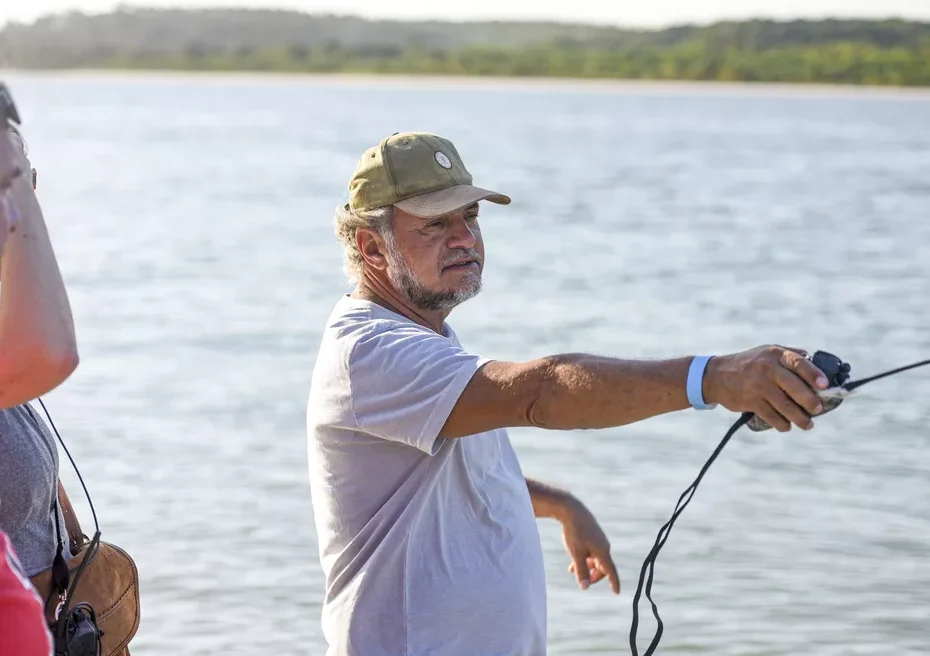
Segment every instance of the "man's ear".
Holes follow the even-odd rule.
[[[386,254],[387,250],[386,245],[382,237],[374,231],[366,228],[358,228],[356,231],[356,243],[358,250],[366,264],[374,269],[383,271],[387,269],[388,263]]]

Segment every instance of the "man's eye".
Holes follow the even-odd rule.
[[[439,227],[442,225],[442,221],[436,220],[438,221],[433,221],[429,223],[428,223],[426,227],[430,228]]]

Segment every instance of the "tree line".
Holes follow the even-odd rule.
[[[367,21],[350,17],[316,17],[295,12],[250,12],[246,10],[121,10],[113,14],[89,17],[80,14],[41,20],[32,25],[9,25],[0,32],[0,61],[22,68],[97,68],[332,73],[382,73],[447,75],[828,83],[915,86],[930,86],[930,23],[897,20],[877,21],[763,21],[721,22],[706,26],[684,25],[654,31],[539,23],[415,23],[396,21]]]

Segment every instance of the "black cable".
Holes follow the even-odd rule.
[[[651,656],[655,651],[661,638],[664,627],[656,605],[651,596],[655,562],[661,549],[667,540],[674,523],[690,502],[699,484],[710,467],[736,432],[753,418],[753,413],[746,412],[732,425],[700,471],[696,479],[681,495],[670,520],[660,528],[654,545],[645,559],[640,574],[637,589],[634,595],[630,636],[630,644],[632,656],[639,656],[636,640],[639,621],[639,602],[644,592],[651,605],[657,624],[656,632],[652,641],[642,656]],[[843,389],[850,392],[870,382],[922,366],[930,365],[929,359],[884,372],[856,381],[839,385]]]
[[[94,505],[82,475],[53,421],[47,408],[40,397],[38,400],[52,429],[76,472],[89,504],[95,524],[95,533],[87,545],[85,555],[80,564],[76,569],[72,579],[63,556],[64,539],[59,520],[60,505],[57,490],[55,496],[55,524],[59,543],[56,556],[53,563],[53,578],[59,591],[64,594],[61,605],[56,609],[56,650],[64,649],[66,654],[70,655],[71,651],[67,636],[71,628],[71,612],[82,611],[90,617],[97,633],[96,648],[97,656],[102,653],[102,644],[99,638],[100,634],[94,610],[89,604],[82,602],[71,608],[71,600],[88,565],[98,556],[101,533]],[[27,404],[30,415],[38,426],[38,418]]]
[[[81,474],[74,460],[59,433],[43,401],[40,397],[38,400],[57,438],[69,459],[78,477],[83,489],[91,510],[95,525],[95,529],[99,534],[99,525],[93,504],[85,483]]]
[[[633,656],[638,656],[636,641],[636,635],[639,621],[638,604],[645,588],[645,594],[651,605],[654,616],[657,622],[657,629],[654,637],[643,656],[650,656],[654,653],[663,632],[663,623],[659,615],[656,603],[652,600],[651,595],[655,562],[659,552],[665,543],[675,522],[690,502],[700,482],[710,467],[736,432],[752,418],[753,414],[748,412],[742,414],[740,418],[733,424],[702,468],[693,483],[681,495],[671,518],[659,531],[654,546],[647,556],[642,567],[638,584],[633,600],[633,610],[630,637],[630,645]]]
[[[930,359],[915,363],[894,369],[843,385],[842,387],[847,391],[851,391],[867,383],[922,366],[930,365]]]

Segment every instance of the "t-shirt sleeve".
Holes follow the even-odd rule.
[[[389,440],[415,447],[429,454],[435,454],[441,444],[438,435],[461,394],[473,376],[489,359],[468,353],[445,337],[416,326],[401,326],[361,339],[352,350],[348,361],[354,415],[359,430]]]

